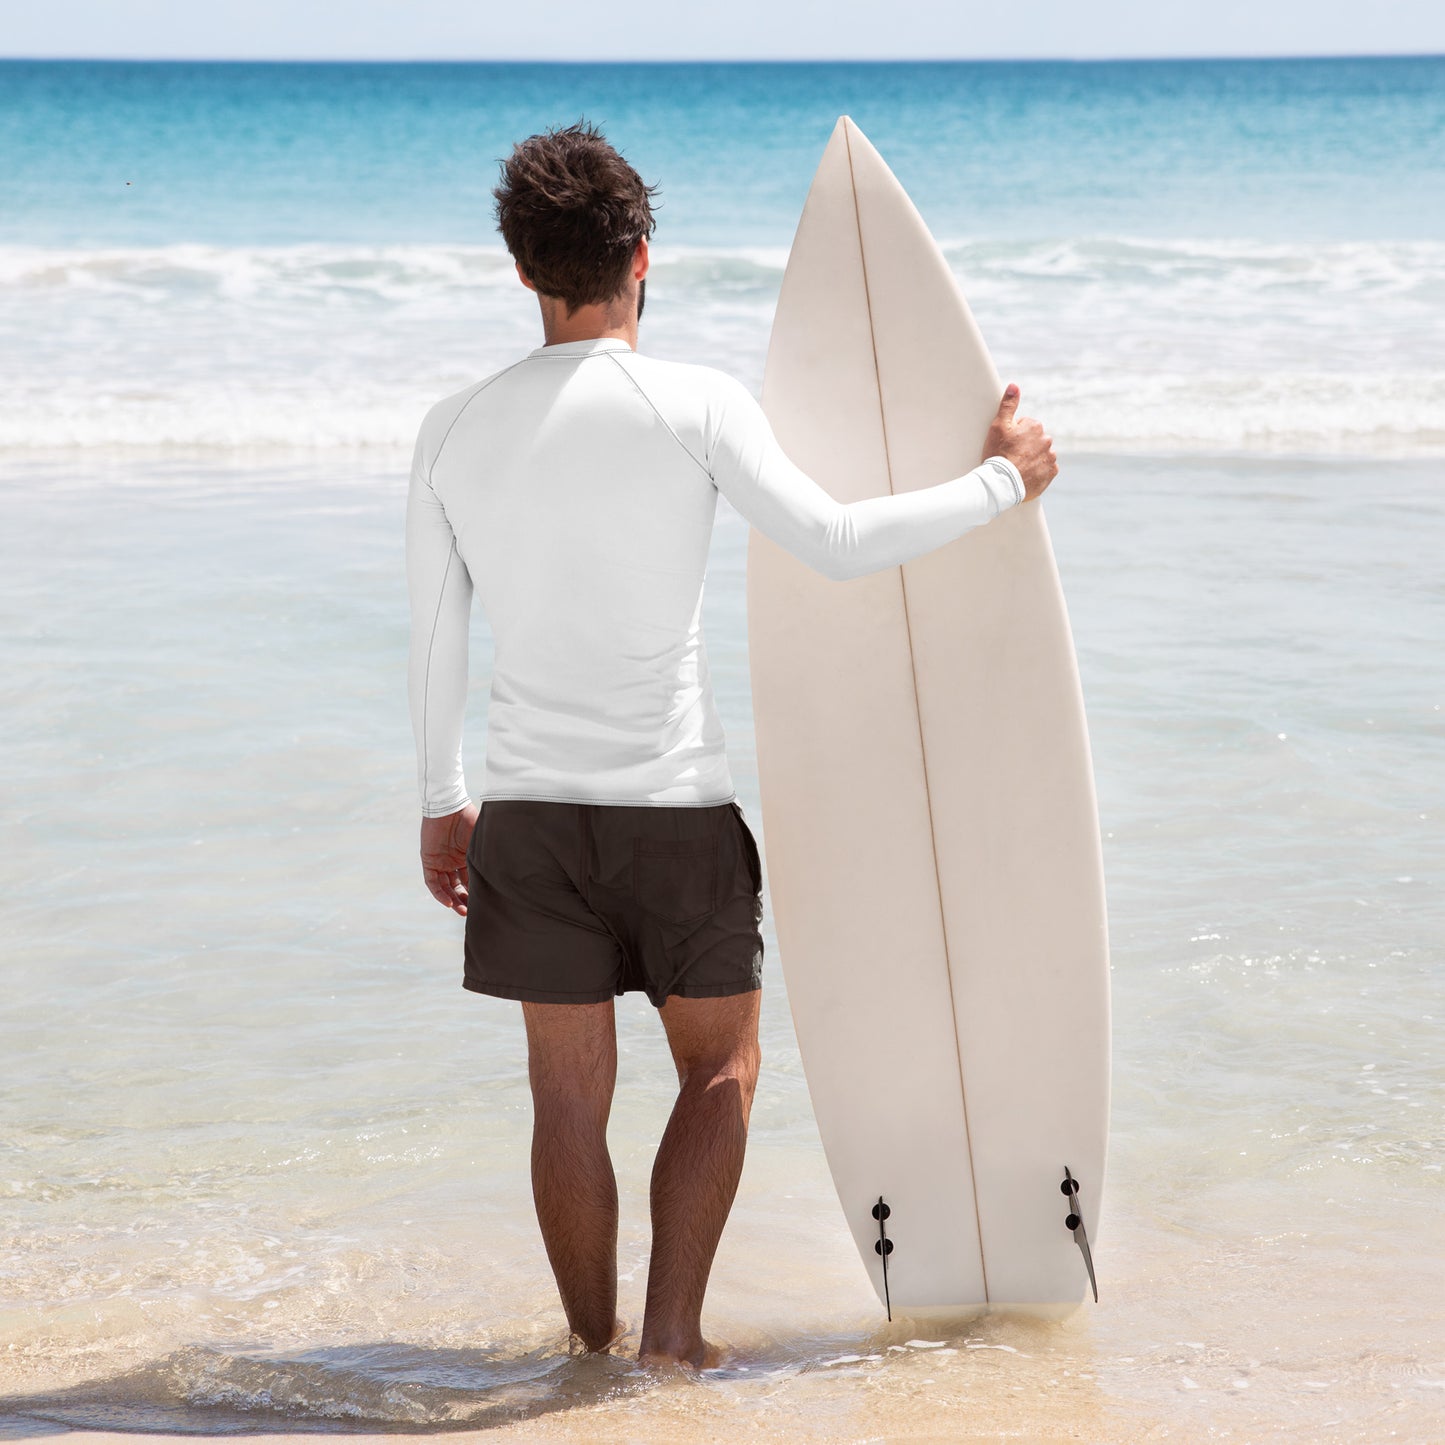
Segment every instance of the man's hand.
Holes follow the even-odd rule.
[[[469,802],[461,811],[443,817],[422,819],[420,845],[423,874],[428,889],[439,902],[463,916],[467,913],[468,887],[467,852],[480,810]]]
[[[982,457],[1003,456],[1016,466],[1024,483],[1026,501],[1038,497],[1059,472],[1051,437],[1045,434],[1040,422],[1031,418],[1015,416],[1020,396],[1018,386],[1009,383],[988,433]]]

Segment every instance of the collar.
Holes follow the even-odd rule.
[[[582,356],[617,351],[630,351],[631,347],[625,339],[614,337],[596,337],[546,345],[534,349],[529,353],[529,357],[548,356]]]

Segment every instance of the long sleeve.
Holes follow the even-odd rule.
[[[424,425],[413,456],[406,517],[406,561],[410,607],[410,638],[408,680],[410,711],[417,752],[418,780],[424,817],[442,817],[461,810],[469,801],[462,764],[462,735],[467,691],[469,623],[473,590],[472,580],[458,550],[454,533],[428,476]]]
[[[708,470],[718,489],[748,522],[818,572],[834,580],[846,580],[897,565],[951,541],[1025,499],[1025,489],[1016,467],[1003,456],[991,457],[966,474],[929,487],[841,504],[792,462],[777,441],[762,408],[742,384],[728,377],[708,441]]]

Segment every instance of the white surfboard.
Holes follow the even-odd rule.
[[[845,1215],[881,1300],[904,1314],[1028,1305],[1056,1314],[1086,1297],[1103,1181],[1109,1101],[1110,1006],[1104,886],[1091,757],[1071,632],[1040,498],[901,566],[844,582],[826,580],[756,530],[750,533],[746,592],[763,829],[777,944],[818,1126]],[[799,466],[842,502],[937,484],[976,466],[1003,387],[952,272],[906,193],[854,123],[840,118],[807,197],[778,301],[761,400],[782,446]]]

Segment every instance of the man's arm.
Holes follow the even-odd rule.
[[[410,605],[409,704],[417,755],[417,776],[423,816],[421,848],[423,869],[428,888],[440,902],[462,914],[466,911],[465,853],[476,814],[467,792],[462,761],[462,737],[467,687],[469,626],[473,586],[446,514],[431,485],[423,428],[415,449],[410,477],[406,518],[406,563]]]
[[[822,575],[842,581],[900,564],[957,538],[1031,495],[1017,464],[1002,452],[992,455],[968,473],[933,486],[846,503],[839,502],[788,458],[774,435],[762,408],[742,384],[728,378],[710,440],[708,470],[719,490],[749,522]],[[1003,402],[1011,423],[1016,396]]]

